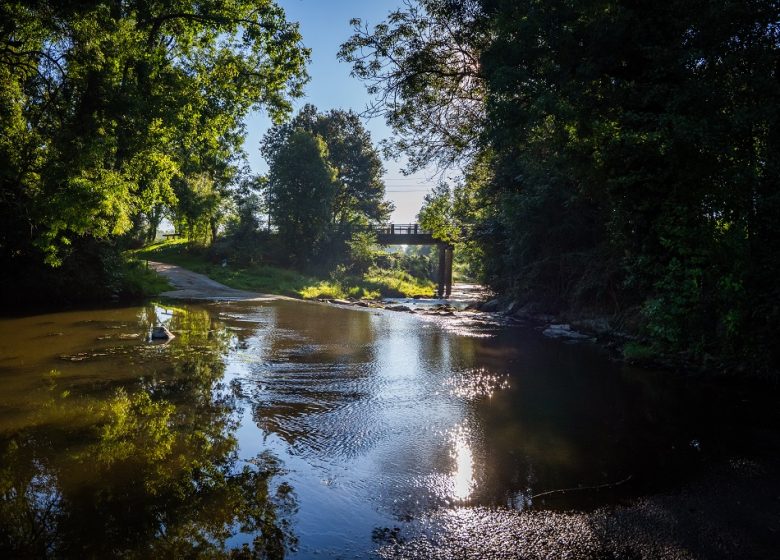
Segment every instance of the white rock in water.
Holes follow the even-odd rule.
[[[551,338],[564,338],[580,340],[588,339],[592,338],[585,334],[572,330],[569,324],[551,324],[543,332],[544,335]]]
[[[174,336],[166,327],[162,326],[156,326],[152,328],[151,335],[151,340],[166,340],[174,338]]]

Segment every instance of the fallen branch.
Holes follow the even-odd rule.
[[[533,500],[537,498],[558,493],[564,493],[572,491],[589,490],[596,490],[606,488],[619,486],[629,481],[633,475],[630,475],[622,480],[612,483],[607,483],[591,486],[583,486],[570,488],[551,490],[540,493],[530,496],[530,500]]]

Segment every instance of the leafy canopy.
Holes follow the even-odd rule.
[[[178,197],[172,186],[175,178],[206,173],[219,186],[231,181],[244,135],[242,120],[250,109],[264,108],[278,121],[291,110],[290,98],[301,95],[308,50],[301,46],[297,25],[286,22],[283,11],[271,1],[211,0],[195,2],[172,0],[152,3],[132,0],[125,2],[3,2],[0,8],[0,154],[2,193],[0,201],[0,258],[6,268],[44,260],[53,265],[60,264],[83,238],[111,239],[129,230],[141,215],[159,214],[160,206],[174,206]]]

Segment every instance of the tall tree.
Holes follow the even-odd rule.
[[[336,172],[328,162],[327,146],[322,139],[304,130],[295,130],[287,137],[285,142],[269,155],[269,168],[268,183],[271,220],[277,229],[282,242],[288,249],[291,260],[300,265],[308,263],[317,252],[319,245],[327,235],[327,228],[331,218],[331,210],[337,191]]]
[[[243,118],[252,107],[263,107],[277,120],[290,111],[290,97],[301,95],[308,51],[301,46],[297,25],[286,22],[283,11],[270,0],[130,2],[3,2],[0,6],[0,137],[0,160],[3,164],[0,210],[0,269],[13,271],[45,261],[52,265],[61,264],[81,245],[97,240],[110,240],[128,230],[140,214],[156,222],[162,206],[176,203],[171,181],[178,176],[208,174],[219,190],[231,180],[234,157],[244,137]]]
[[[442,0],[421,0],[391,14],[386,22],[371,30],[360,27],[341,52],[378,98],[378,106],[401,137],[396,147],[410,152],[414,168],[433,160],[447,165],[466,155],[466,200],[476,198],[481,209],[473,239],[482,245],[486,278],[497,288],[556,310],[586,309],[611,312],[642,326],[654,346],[699,356],[743,357],[766,367],[780,358],[767,336],[780,322],[777,281],[780,265],[774,249],[780,236],[779,170],[772,154],[777,150],[780,89],[780,2],[773,0],[640,3],[620,0],[552,1],[483,0],[461,4]],[[446,56],[452,51],[467,53],[477,61],[463,72],[463,60]],[[476,93],[473,112],[456,112],[470,94]],[[459,134],[470,121],[472,136]],[[475,77],[473,82],[458,80],[464,73]]]
[[[430,231],[436,239],[450,243],[457,241],[459,237],[459,228],[455,221],[453,195],[447,184],[441,183],[429,193],[425,195],[422,207],[418,215],[418,220],[423,229]]]
[[[481,59],[488,86],[489,139],[497,158],[495,188],[509,214],[502,220],[517,255],[568,273],[558,290],[566,306],[588,293],[596,303],[608,294],[591,291],[598,286],[615,285],[620,308],[639,304],[649,333],[658,345],[703,356],[710,353],[769,356],[747,350],[755,338],[744,333],[761,323],[760,333],[779,320],[769,303],[777,292],[765,282],[778,270],[778,261],[759,248],[776,243],[777,229],[756,227],[758,223],[777,223],[777,169],[767,156],[777,137],[778,66],[780,2],[761,0],[741,3],[724,1],[674,2],[657,5],[595,1],[586,4],[484,1],[495,39]],[[524,218],[548,213],[546,233]],[[507,275],[522,268],[522,262],[510,260]],[[539,274],[529,289],[551,283]],[[561,232],[556,243],[549,231]],[[551,241],[560,248],[549,254]]]
[[[331,203],[331,221],[335,224],[351,224],[380,223],[386,220],[393,208],[391,203],[384,201],[385,187],[381,178],[384,171],[380,157],[360,119],[354,112],[334,109],[326,113],[319,113],[313,105],[307,103],[291,121],[275,127],[267,133],[263,141],[262,152],[266,158],[271,158],[279,148],[287,143],[294,132],[302,130],[321,138],[327,146],[327,158],[329,165],[335,169],[337,177],[337,191]]]

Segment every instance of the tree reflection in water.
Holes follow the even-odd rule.
[[[282,467],[270,453],[262,453],[250,461],[239,461],[235,433],[238,413],[236,398],[223,386],[224,356],[231,342],[231,334],[205,311],[176,309],[169,321],[180,338],[177,345],[160,351],[158,367],[135,383],[113,388],[108,395],[72,395],[58,380],[56,372],[51,372],[37,414],[23,428],[0,432],[0,557],[62,557],[147,558],[151,557],[280,558],[297,543],[290,522],[297,505],[291,486],[277,480]],[[147,308],[140,322],[154,321],[157,308]]]

